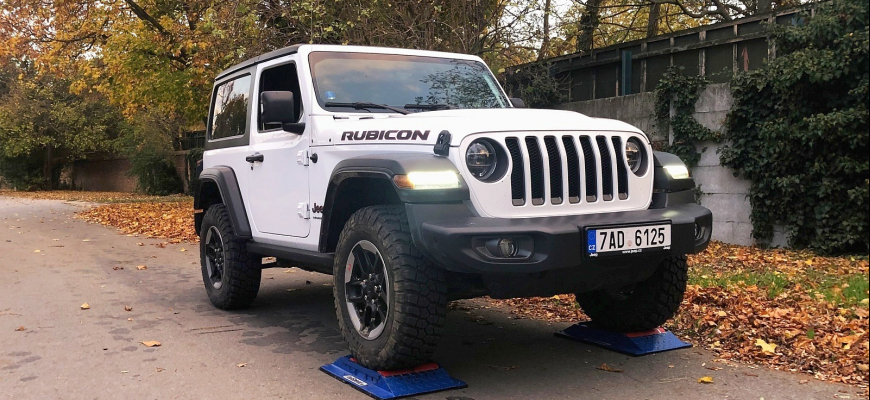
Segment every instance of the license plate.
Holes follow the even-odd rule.
[[[671,224],[665,224],[652,225],[611,228],[593,228],[587,230],[587,254],[591,257],[631,254],[670,249],[671,243]]]

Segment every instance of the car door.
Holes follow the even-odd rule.
[[[300,134],[284,131],[280,126],[263,124],[260,118],[260,93],[264,91],[293,91],[296,105],[295,110],[287,110],[299,116],[298,122],[305,122],[299,79],[295,63],[291,57],[264,64],[258,67],[256,87],[254,101],[256,106],[253,110],[250,151],[251,161],[246,172],[250,189],[243,199],[249,206],[252,216],[252,226],[260,233],[293,237],[308,237],[310,227],[309,212],[309,182],[307,153],[311,134],[308,129]]]

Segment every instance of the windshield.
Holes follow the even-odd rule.
[[[507,108],[507,101],[486,65],[476,61],[414,56],[358,53],[328,52],[312,52],[309,57],[318,102],[321,107],[330,110],[350,110],[350,108],[335,104],[364,103],[382,104],[417,111],[452,108]],[[393,112],[388,110],[369,108],[368,112]]]

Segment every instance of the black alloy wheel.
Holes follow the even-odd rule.
[[[222,279],[224,271],[225,261],[224,247],[221,235],[217,227],[213,226],[207,231],[205,240],[206,264],[207,274],[210,282],[215,289],[220,289],[222,286]]]
[[[345,297],[350,318],[354,327],[363,338],[369,340],[376,340],[383,332],[389,313],[389,294],[387,288],[387,271],[382,256],[374,244],[367,240],[363,240],[355,244],[348,258],[349,273],[345,273]]]

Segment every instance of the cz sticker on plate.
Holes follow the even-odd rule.
[[[655,225],[636,226],[612,228],[593,228],[587,230],[587,256],[592,257],[615,255],[635,254],[652,251],[670,249],[671,243],[671,224],[659,224]]]

